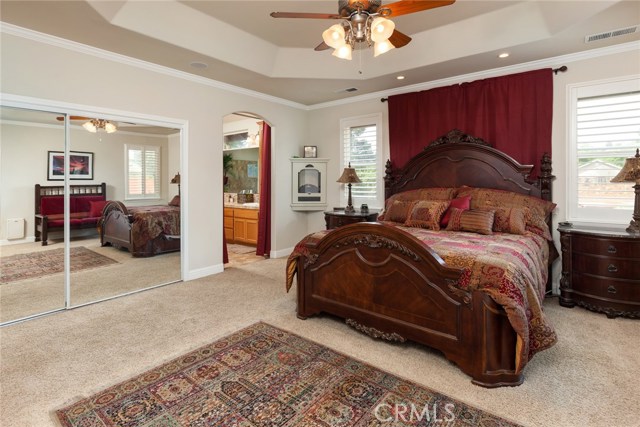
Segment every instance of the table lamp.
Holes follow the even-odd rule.
[[[361,181],[357,175],[355,169],[351,167],[350,163],[349,161],[348,167],[345,167],[341,176],[337,181],[339,183],[347,184],[348,188],[348,202],[345,208],[345,213],[351,213],[356,212],[352,204],[352,198],[351,189],[352,183],[360,183]]]
[[[173,178],[170,182],[172,184],[177,184],[178,186],[179,194],[180,196],[180,176],[179,171]]]
[[[621,170],[610,182],[634,182],[635,195],[634,210],[630,224],[626,229],[627,232],[634,234],[640,234],[640,149],[636,149],[635,157],[627,158]]]

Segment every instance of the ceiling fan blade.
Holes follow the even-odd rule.
[[[315,51],[321,51],[325,50],[330,49],[330,45],[329,47],[324,41],[314,48]]]
[[[386,8],[391,10],[390,18],[408,14],[449,5],[453,4],[456,0],[403,0],[382,6],[380,9]]]
[[[408,44],[412,39],[412,38],[403,33],[396,30],[394,30],[394,31],[388,40],[394,47],[399,48],[404,46]]]
[[[273,12],[269,15],[275,18],[295,18],[318,19],[342,19],[343,17],[337,14],[313,13],[284,12]]]
[[[72,115],[68,117],[71,120],[79,120],[88,121],[93,119],[87,117],[81,116],[74,116]],[[60,116],[55,118],[59,121],[64,121],[64,117]]]

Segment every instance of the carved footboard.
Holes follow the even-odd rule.
[[[300,256],[297,263],[298,287],[297,315],[302,319],[323,312],[346,319],[351,326],[372,336],[398,341],[411,340],[437,349],[473,378],[474,383],[487,387],[517,385],[522,382],[522,374],[515,372],[517,336],[511,327],[504,311],[488,296],[480,292],[468,293],[454,286],[463,271],[459,269],[447,267],[439,256],[412,236],[395,228],[373,223],[359,223],[335,230],[318,242],[307,244],[308,256]]]
[[[132,217],[124,204],[118,201],[109,201],[105,206],[99,224],[101,244],[103,246],[109,244],[117,248],[125,248],[131,251],[131,225]]]

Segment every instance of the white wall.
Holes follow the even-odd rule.
[[[291,103],[282,102],[263,96],[252,96],[245,91],[232,92],[197,77],[183,78],[179,73],[131,60],[110,60],[119,56],[113,55],[88,54],[40,41],[2,33],[0,49],[1,55],[0,86],[6,99],[28,97],[43,103],[71,105],[76,111],[110,113],[139,121],[144,119],[186,123],[181,171],[185,237],[184,268],[186,279],[222,271],[223,200],[222,189],[222,117],[235,111],[250,111],[265,118],[273,125],[272,186],[272,256],[285,255],[307,231],[305,215],[290,211],[290,192],[276,190],[290,187],[290,174],[289,157],[307,133],[307,113]]]
[[[2,153],[2,166],[0,170],[1,189],[3,196],[0,200],[0,241],[6,240],[6,219],[11,218],[24,218],[26,222],[26,240],[34,240],[34,185],[63,185],[63,181],[47,181],[48,151],[64,151],[64,126],[34,126],[10,124],[0,124],[0,153]],[[89,133],[80,126],[72,126],[70,131],[71,151],[93,152],[93,180],[72,181],[72,184],[98,184],[104,181],[107,185],[107,198],[111,200],[124,200],[125,180],[124,162],[125,158],[124,148],[125,144],[135,144],[160,146],[162,162],[161,175],[167,177],[167,166],[169,162],[168,137],[159,135],[139,135],[121,131],[111,134]],[[155,204],[167,204],[168,198],[169,184],[163,186],[162,199],[151,202]],[[127,201],[126,205],[149,204],[149,202],[139,203]]]

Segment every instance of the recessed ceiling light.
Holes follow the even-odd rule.
[[[406,76],[400,75],[396,77],[398,80],[402,80],[406,78],[404,77]]]
[[[498,54],[498,57],[502,59],[505,58],[509,57],[509,53],[505,52]]]
[[[191,67],[201,69],[207,68],[208,66],[206,63],[194,61],[189,64]]]

